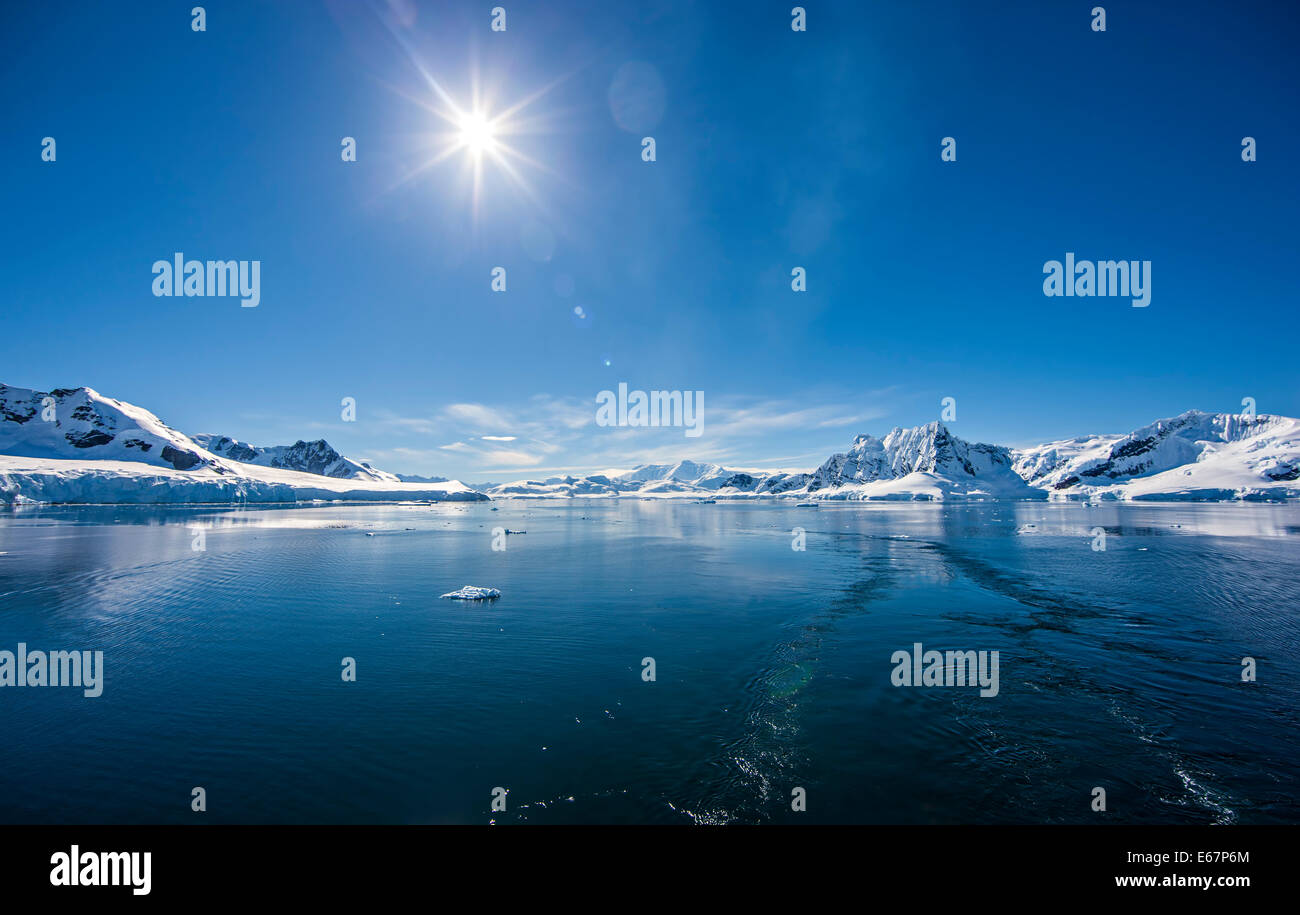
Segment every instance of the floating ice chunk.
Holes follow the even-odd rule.
[[[441,595],[442,598],[465,600],[492,600],[501,597],[501,591],[497,589],[466,585],[458,590]]]

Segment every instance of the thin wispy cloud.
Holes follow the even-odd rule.
[[[804,394],[777,399],[722,394],[705,400],[703,435],[687,439],[679,427],[598,426],[595,421],[595,400],[537,394],[513,404],[456,402],[432,409],[427,417],[383,413],[378,422],[394,435],[447,437],[451,440],[427,447],[390,449],[394,461],[420,461],[419,472],[501,480],[515,473],[528,476],[600,472],[613,466],[628,469],[644,463],[671,463],[685,459],[749,468],[797,465],[816,466],[830,450],[846,447],[853,434],[870,430],[892,411],[888,405],[896,392],[888,387],[853,398],[822,399],[822,395]],[[789,449],[793,441],[807,449]]]

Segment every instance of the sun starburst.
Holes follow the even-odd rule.
[[[510,139],[536,132],[540,126],[538,117],[524,117],[525,110],[555,85],[548,85],[508,107],[494,110],[491,97],[480,91],[480,79],[476,69],[472,74],[469,104],[461,105],[413,55],[411,59],[430,93],[422,98],[404,92],[400,94],[419,105],[441,122],[443,129],[426,133],[428,157],[411,168],[397,183],[395,188],[451,161],[461,160],[463,168],[463,180],[470,193],[473,220],[477,223],[487,174],[501,174],[514,189],[537,205],[536,194],[522,173],[526,169],[547,172],[552,171],[515,146]]]

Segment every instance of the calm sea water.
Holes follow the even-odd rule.
[[[96,649],[105,652],[106,686],[97,700],[70,688],[0,688],[0,822],[22,822],[762,823],[839,822],[932,823],[1071,822],[1256,823],[1300,821],[1300,549],[1300,506],[828,505],[815,510],[776,505],[621,501],[243,509],[49,508],[0,513],[0,649]],[[982,699],[974,688],[894,688],[890,655],[917,642],[929,649],[1000,651],[1000,695]],[[500,587],[505,596],[490,605],[438,599],[464,583]],[[206,788],[208,812],[190,812],[192,787]],[[1242,657],[1257,659],[1258,682],[1241,682]],[[493,527],[526,531],[492,550]],[[1091,812],[1092,789],[1106,788],[1107,813]],[[193,524],[206,525],[206,551],[192,551]],[[492,790],[508,788],[507,811],[492,812]],[[341,680],[342,658],[356,658],[357,682]],[[807,790],[807,812],[791,811],[793,788]],[[793,527],[806,528],[806,551],[791,550]],[[656,681],[642,681],[642,658],[655,659]],[[1092,550],[1095,527],[1107,531],[1105,552]]]

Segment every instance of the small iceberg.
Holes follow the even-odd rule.
[[[441,598],[464,600],[493,600],[501,597],[501,590],[467,585],[455,591],[441,595]]]
[[[696,504],[717,504],[717,499],[699,499],[701,500],[696,500]]]
[[[796,507],[805,507],[817,508],[819,507],[818,503],[814,502],[801,502],[796,504]]]

